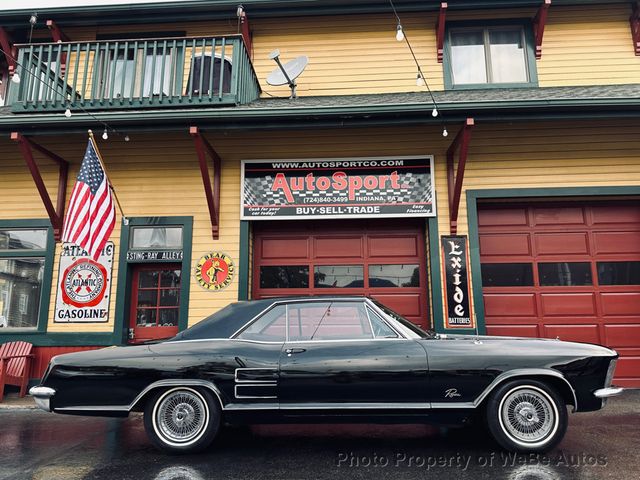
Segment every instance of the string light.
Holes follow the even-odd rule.
[[[402,23],[395,6],[393,0],[389,0],[389,3],[392,9],[397,22],[397,32],[396,39],[399,41],[405,40],[418,71],[416,79],[416,86],[426,86],[429,95],[433,105],[432,115],[434,118],[440,115],[443,128],[442,134],[444,137],[449,136],[443,120],[438,108],[438,105],[426,79],[423,74],[419,63],[408,37],[402,27]]]
[[[6,57],[14,61],[16,65],[26,72],[37,81],[41,83],[45,88],[57,95],[65,95],[62,93],[54,87],[44,81],[37,75],[36,75],[28,69],[23,66],[19,61],[1,48],[0,49],[0,53]],[[77,108],[97,122],[104,126],[104,132],[102,136],[103,139],[108,139],[108,134],[107,129],[109,128],[118,135],[122,135],[122,133],[115,128],[109,125],[105,122],[99,119],[94,115],[78,104]],[[21,79],[18,73],[15,71],[11,78],[11,82],[15,84],[20,84]],[[68,104],[64,112],[65,118],[69,118],[73,115]],[[125,141],[129,141],[128,135],[125,135]]]

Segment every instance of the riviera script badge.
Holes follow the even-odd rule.
[[[201,257],[198,262],[195,268],[195,273],[196,279],[201,287],[207,290],[212,290],[216,291],[227,287],[232,281],[235,274],[235,267],[231,258],[226,254],[218,252],[212,252]]]

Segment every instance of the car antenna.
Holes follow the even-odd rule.
[[[475,328],[475,335],[474,344],[479,345],[483,343],[480,339],[479,337],[479,333],[477,319],[475,312],[473,312],[473,316]]]

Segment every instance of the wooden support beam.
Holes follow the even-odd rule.
[[[475,125],[473,118],[467,118],[463,127],[458,133],[447,151],[447,175],[450,223],[450,235],[457,235],[457,223],[460,200],[461,196],[468,151],[472,130]],[[459,147],[459,152],[457,172],[454,172],[454,162],[455,152]]]
[[[58,27],[54,20],[47,20],[46,23],[47,28],[51,31],[52,39],[57,43],[66,42],[70,41],[69,37]]]
[[[640,6],[639,2],[634,2],[632,6],[632,13],[629,19],[630,25],[633,44],[634,52],[636,56],[640,56]]]
[[[438,19],[436,26],[437,53],[437,59],[438,63],[443,63],[444,48],[444,44],[446,21],[446,13],[448,6],[447,2],[441,2],[439,14]]]
[[[29,170],[40,195],[54,230],[54,237],[57,242],[61,239],[63,227],[65,207],[67,180],[68,182],[68,162],[59,156],[17,132],[11,132],[11,139],[17,142]],[[46,156],[58,164],[59,170],[58,186],[56,206],[54,209],[53,204],[33,155],[32,148]]]
[[[210,216],[212,231],[212,238],[216,241],[219,237],[219,222],[220,200],[221,164],[221,158],[206,139],[201,134],[197,126],[190,126],[189,133],[194,141],[200,167],[201,174]],[[213,164],[213,186],[212,186],[206,159],[207,154],[211,157]]]
[[[9,77],[11,78],[15,72],[16,66],[16,60],[17,52],[14,46],[10,36],[4,28],[0,26],[0,47],[3,50],[5,57],[9,70]]]
[[[70,41],[69,37],[58,27],[54,20],[47,20],[46,25],[49,29],[51,33],[53,41],[57,43],[66,42]],[[65,53],[61,53],[60,62],[60,76],[63,78],[66,70],[67,54]]]
[[[240,20],[241,33],[250,59],[252,58],[252,40],[250,27],[248,18],[245,10],[243,9],[239,16]]]
[[[543,0],[542,4],[539,8],[537,13],[533,21],[533,25],[535,40],[536,47],[535,48],[535,53],[536,59],[540,59],[542,55],[542,46],[544,31],[546,23],[548,11],[552,0]]]

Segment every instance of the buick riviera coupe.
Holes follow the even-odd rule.
[[[619,394],[624,389],[611,386],[618,353],[600,346],[552,340],[468,335],[442,335],[422,330],[378,302],[364,297],[300,297],[251,301],[232,304],[171,339],[157,343],[66,354],[53,358],[39,386],[30,390],[40,408],[61,414],[126,416],[131,412],[144,412],[145,429],[154,446],[172,453],[200,451],[209,446],[223,424],[297,422],[437,423],[462,424],[474,418],[482,418],[495,440],[505,449],[526,452],[546,451],[561,442],[568,424],[567,404],[577,413],[601,409],[607,397]]]

